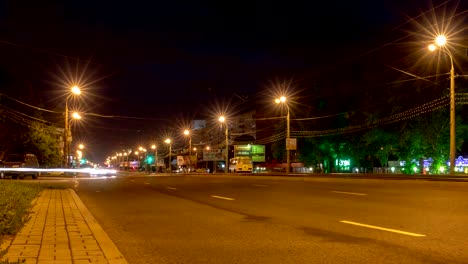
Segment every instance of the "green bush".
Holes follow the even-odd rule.
[[[36,198],[43,187],[37,184],[30,184],[11,181],[0,181],[0,236],[14,234],[19,231],[24,224],[28,219],[28,214],[33,199]]]
[[[0,260],[0,264],[21,264],[26,262],[26,260],[24,259],[19,259],[15,261],[4,260]]]

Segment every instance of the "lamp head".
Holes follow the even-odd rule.
[[[74,85],[71,89],[72,93],[76,95],[80,95],[81,93],[81,91],[79,87],[75,85],[75,87]]]
[[[446,36],[442,35],[438,35],[435,40],[435,44],[440,47],[446,45],[447,41],[447,40]]]

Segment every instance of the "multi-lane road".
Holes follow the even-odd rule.
[[[111,178],[78,177],[74,179],[47,177],[31,181],[38,183],[63,183],[66,187],[74,188],[82,200],[130,263],[468,263],[468,179],[459,182],[398,179],[389,180],[306,177],[282,177],[225,175],[161,175],[127,174]]]
[[[135,176],[128,175],[104,179],[93,179],[79,178],[73,186],[81,199],[130,263],[468,263],[468,182],[453,182],[435,181],[309,178],[295,177],[288,178],[276,177],[205,175],[178,176]]]

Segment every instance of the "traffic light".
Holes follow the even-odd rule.
[[[146,159],[146,163],[148,164],[152,164],[154,160],[154,157],[152,155],[148,155]]]

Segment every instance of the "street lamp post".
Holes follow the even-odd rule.
[[[154,143],[151,147],[151,149],[153,149],[155,157],[154,159],[155,171],[156,173],[157,171],[157,147]]]
[[[147,149],[145,149],[141,146],[137,149],[139,149],[140,153],[144,153],[145,154],[143,158],[143,164],[141,164],[140,163],[140,167],[141,169],[142,167],[141,165],[143,165],[145,163],[147,163],[146,150]],[[146,172],[146,167],[147,167],[145,164],[145,170]]]
[[[453,59],[452,55],[450,51],[446,46],[447,40],[444,35],[438,35],[435,40],[435,44],[432,44],[428,47],[430,51],[434,51],[438,49],[442,51],[448,55],[450,60],[451,65],[450,74],[450,150],[449,154],[450,158],[450,174],[454,174],[455,170],[456,140],[456,127],[455,104],[455,79]]]
[[[166,142],[164,143],[169,144],[169,159],[168,164],[170,174],[172,172],[171,163],[171,157],[172,159],[171,154],[172,150],[171,145],[171,141],[169,138],[164,141]]]
[[[77,163],[77,167],[80,167],[81,165],[81,160],[83,156],[84,148],[85,148],[84,144],[79,144],[78,147],[77,153],[77,157],[76,161]]]
[[[290,114],[289,107],[286,101],[286,97],[282,96],[279,98],[275,99],[275,103],[279,104],[281,103],[285,104],[287,109],[287,113],[286,120],[287,126],[286,143],[288,143],[288,141],[290,138]],[[286,144],[287,164],[286,171],[287,175],[290,171],[290,148],[289,150],[288,144]]]
[[[81,91],[79,87],[74,85],[71,89],[71,94],[68,95],[65,100],[65,113],[64,134],[64,146],[63,153],[64,157],[63,161],[64,167],[69,167],[69,155],[71,142],[71,134],[69,122],[68,111],[68,102],[72,95],[80,95]]]
[[[226,145],[225,162],[225,173],[228,173],[228,169],[229,165],[228,164],[229,160],[228,159],[229,151],[228,132],[228,126],[226,118],[224,116],[220,116],[219,119],[220,122],[225,124],[225,135]]]
[[[193,152],[194,150],[196,155],[195,164],[195,170],[199,169],[198,168],[198,155],[197,148],[193,148]]]
[[[140,166],[139,153],[140,152],[136,151],[134,153],[136,157],[136,161],[138,161],[138,166]]]
[[[191,153],[192,149],[191,150],[192,139],[190,133],[190,131],[189,130],[185,130],[184,132],[184,136],[185,135],[189,137],[189,162],[188,171],[190,174],[191,166],[191,157],[192,151]]]
[[[128,166],[128,154],[130,153],[125,152],[123,153],[124,157],[124,171],[126,171]]]
[[[206,161],[206,169],[208,170],[209,169],[208,164],[208,159],[207,161],[204,155],[203,157]],[[209,151],[210,149],[210,148],[208,145],[206,148],[207,153]]]

